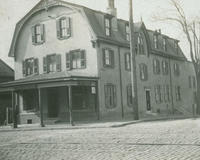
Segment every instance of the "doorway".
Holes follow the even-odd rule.
[[[150,90],[146,90],[146,101],[147,111],[151,111],[151,103]]]
[[[57,88],[52,88],[48,89],[48,117],[50,118],[54,118],[58,117],[59,106],[59,102],[58,97],[59,99],[59,94],[57,93],[59,93]]]

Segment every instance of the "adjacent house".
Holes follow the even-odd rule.
[[[114,0],[109,0],[109,5],[106,13],[90,9],[86,7],[58,0],[42,0],[27,14],[17,23],[10,50],[9,56],[14,58],[15,62],[15,80],[11,82],[1,84],[1,91],[9,90],[13,92],[13,100],[18,107],[20,123],[39,123],[42,115],[45,120],[64,121],[69,120],[70,106],[72,109],[72,114],[75,121],[81,120],[114,119],[128,118],[133,117],[133,105],[131,85],[131,60],[129,44],[130,37],[129,32],[129,25],[128,21],[117,18],[117,11],[114,5]],[[194,96],[196,89],[196,81],[194,72],[192,66],[187,60],[178,44],[179,41],[162,34],[160,30],[156,31],[148,30],[143,22],[134,23],[135,33],[135,47],[137,67],[137,71],[139,111],[140,117],[148,115],[167,114],[184,114],[191,113],[195,108],[195,100]]]
[[[8,92],[4,91],[6,92],[0,92],[0,125],[4,124],[4,123],[6,119],[6,108],[10,109],[11,111],[12,107],[12,102],[11,104],[12,100],[11,94],[8,90]],[[14,80],[14,73],[13,69],[9,66],[3,61],[0,58],[0,83],[12,81]],[[9,115],[10,119],[7,120],[11,120],[11,114],[10,117]]]

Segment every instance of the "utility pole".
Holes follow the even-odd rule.
[[[130,38],[130,46],[131,62],[131,76],[132,96],[133,108],[134,120],[138,120],[139,119],[138,108],[138,102],[137,85],[137,81],[136,64],[136,54],[135,50],[134,35],[134,30],[133,17],[133,13],[132,0],[129,0],[129,22]]]

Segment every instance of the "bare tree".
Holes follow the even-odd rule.
[[[197,107],[197,114],[200,114],[200,20],[199,18],[192,19],[187,17],[181,4],[179,0],[168,0],[170,1],[171,9],[166,10],[165,14],[158,14],[153,16],[153,19],[157,21],[169,21],[177,23],[180,27],[187,39],[187,41],[189,45],[190,57],[192,61],[194,67],[195,75],[196,73],[197,85],[197,91],[195,99],[196,99]],[[196,28],[197,25],[199,28]]]

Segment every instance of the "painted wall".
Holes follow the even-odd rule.
[[[62,71],[66,70],[65,54],[71,50],[78,49],[86,49],[86,55],[87,69],[68,71],[71,72],[78,72],[81,74],[87,73],[87,75],[96,76],[97,74],[97,61],[95,49],[92,47],[91,38],[91,32],[86,21],[81,13],[75,10],[68,8],[59,6],[61,7],[55,7],[48,10],[48,14],[46,11],[40,11],[38,12],[28,19],[21,31],[17,41],[16,50],[15,55],[16,53],[15,68],[15,79],[19,79],[23,77],[22,74],[22,60],[32,57],[39,58],[39,73],[42,74],[43,72],[43,57],[49,54],[57,53],[61,54],[62,64]],[[65,40],[61,40],[57,39],[56,30],[56,19],[65,16],[71,17],[72,23],[72,37]],[[37,23],[45,24],[45,42],[41,45],[33,45],[32,40],[31,27]],[[48,17],[49,15],[58,17],[54,19]]]

